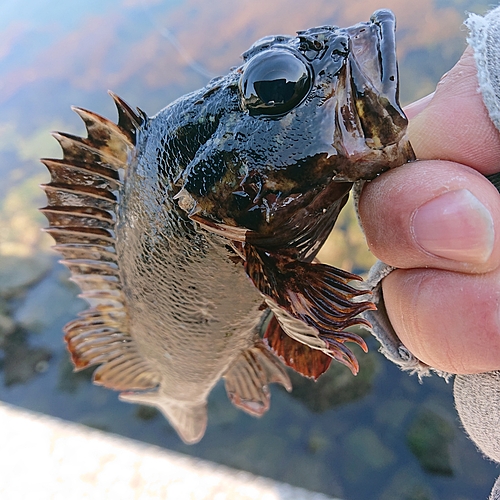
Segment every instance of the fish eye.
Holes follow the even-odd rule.
[[[310,90],[312,81],[311,73],[308,65],[292,52],[285,49],[271,49],[259,53],[249,60],[245,66],[240,81],[240,89],[243,99],[243,106],[248,109],[251,115],[282,115],[295,107],[303,100]]]

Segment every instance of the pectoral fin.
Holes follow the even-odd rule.
[[[207,424],[207,406],[205,401],[199,402],[193,404],[182,401],[175,401],[163,396],[159,391],[139,393],[125,392],[119,395],[120,400],[127,402],[146,405],[153,406],[160,410],[174,428],[183,441],[187,444],[195,444],[201,440],[205,432]]]
[[[290,336],[314,349],[318,349],[349,367],[355,375],[359,369],[358,364],[352,352],[343,344],[347,341],[357,343],[366,351],[367,347],[363,339],[356,334],[344,330],[348,327],[361,324],[368,325],[367,321],[357,316],[362,312],[376,307],[372,302],[357,299],[370,292],[353,288],[348,281],[361,280],[358,276],[325,264],[303,262],[283,254],[274,254],[246,244],[244,248],[245,252],[245,270],[257,288],[266,296],[268,304],[275,314],[283,329]],[[287,327],[289,320],[299,320],[304,326],[308,327],[305,335],[294,327]]]
[[[262,416],[270,407],[270,392],[267,384],[275,382],[284,386],[287,391],[291,391],[292,387],[288,375],[280,362],[259,339],[252,347],[244,351],[240,355],[223,376],[228,397],[233,404],[253,416]]]

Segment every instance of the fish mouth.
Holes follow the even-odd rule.
[[[339,109],[352,109],[349,118],[356,116],[357,125],[349,128],[344,116],[337,117],[344,122],[344,126],[337,129],[338,138],[334,146],[352,160],[334,179],[338,181],[356,181],[362,179],[372,179],[384,171],[414,159],[414,155],[406,135],[408,121],[399,103],[399,80],[395,34],[396,22],[394,14],[388,9],[376,10],[367,23],[360,23],[344,30],[349,39],[349,50],[348,61],[342,85],[345,90]]]
[[[399,103],[399,79],[395,40],[396,20],[394,15],[390,10],[382,9],[373,13],[369,23],[357,25],[347,29],[351,45],[350,56],[351,80],[356,107],[361,121],[367,142],[371,147],[378,148],[384,147],[399,141],[405,133],[407,125],[407,119]]]

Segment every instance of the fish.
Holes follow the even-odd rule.
[[[86,125],[87,138],[60,132],[52,134],[62,147],[63,159],[42,159],[52,178],[44,187],[48,205],[41,209],[49,221],[48,231],[89,307],[64,327],[65,339],[76,371],[95,365],[94,383],[119,391],[122,401],[153,406],[161,411],[185,443],[196,443],[203,437],[207,424],[207,397],[217,382],[223,378],[229,401],[252,416],[261,416],[270,408],[270,383],[292,390],[286,366],[316,380],[335,359],[357,373],[360,365],[346,343],[354,343],[367,350],[365,341],[347,328],[355,325],[370,326],[359,314],[374,308],[367,291],[353,282],[361,277],[317,261],[317,255],[333,227],[354,183],[372,179],[415,158],[406,134],[407,120],[398,100],[399,84],[395,44],[395,17],[390,10],[378,10],[366,21],[347,28],[327,25],[297,32],[296,36],[275,35],[260,39],[243,54],[243,63],[205,86],[176,100],[152,117],[110,92],[118,111],[117,124],[83,108],[73,108]]]

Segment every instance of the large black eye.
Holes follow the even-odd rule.
[[[312,77],[309,69],[303,61],[286,49],[272,49],[257,53],[246,65],[240,81],[240,88],[243,98],[243,105],[253,115],[263,114],[272,115],[278,115],[288,112],[301,102],[310,90]]]

